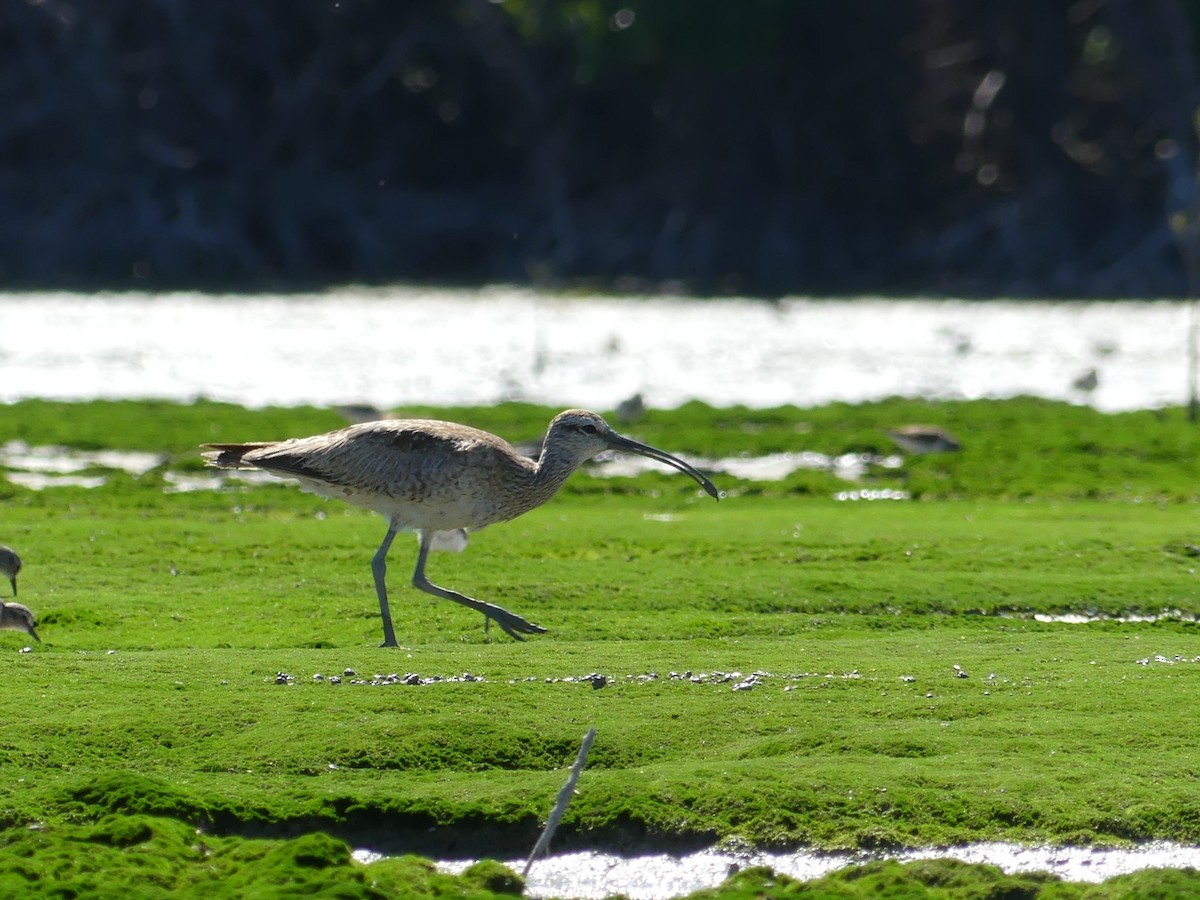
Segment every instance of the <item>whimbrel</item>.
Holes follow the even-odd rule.
[[[17,595],[17,586],[16,577],[22,567],[22,561],[16,552],[7,546],[0,545],[0,573],[9,580],[12,587],[14,599]]]
[[[418,589],[481,612],[515,639],[546,630],[507,610],[431,583],[424,574],[428,553],[438,541],[465,544],[465,532],[512,519],[548,501],[580,464],[608,449],[634,453],[666,463],[693,477],[714,499],[720,495],[711,481],[689,464],[661,450],[620,435],[595,413],[576,409],[561,413],[552,420],[538,460],[521,456],[508,442],[490,433],[456,423],[416,419],[386,420],[357,424],[325,434],[277,442],[205,444],[208,464],[223,468],[255,468],[299,481],[303,489],[373,510],[388,520],[388,529],[371,563],[383,626],[384,646],[397,646],[389,608],[385,579],[387,554],[398,531],[416,531],[420,543],[411,583]]]
[[[41,641],[35,630],[34,616],[29,608],[22,604],[14,602],[4,602],[0,607],[0,630],[15,630],[24,632]]]

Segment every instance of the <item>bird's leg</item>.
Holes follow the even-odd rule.
[[[433,584],[426,577],[424,571],[432,540],[433,531],[419,531],[420,546],[416,565],[411,582],[416,588],[432,595],[458,603],[484,614],[487,619],[495,620],[504,631],[516,640],[524,640],[520,634],[544,633],[546,629],[500,607]]]
[[[372,560],[371,565],[379,603],[384,635],[382,647],[394,647],[398,646],[394,632],[387,594],[385,577],[386,573],[386,558],[391,545],[396,535],[396,529],[390,525],[387,533]]]

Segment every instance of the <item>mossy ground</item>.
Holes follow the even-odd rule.
[[[1190,712],[1200,681],[1200,627],[1185,619],[1077,625],[1034,621],[1033,613],[1200,613],[1199,431],[1177,410],[1119,415],[1033,400],[948,404],[901,401],[811,410],[713,410],[697,405],[652,414],[627,430],[658,447],[700,455],[815,450],[831,454],[889,450],[885,429],[914,420],[947,426],[965,450],[868,471],[869,484],[907,489],[914,502],[834,502],[846,484],[821,471],[763,484],[717,477],[730,496],[715,504],[683,477],[595,478],[581,473],[546,507],[473,536],[468,552],[431,559],[432,579],[515,610],[551,630],[522,645],[483,631],[480,617],[407,587],[416,542],[393,547],[390,578],[401,650],[383,650],[368,562],[384,531],[381,519],[277,484],[169,494],[166,471],[199,472],[196,443],[312,433],[342,424],[334,412],[312,409],[249,411],[221,404],[27,402],[0,408],[0,435],[36,444],[161,451],[165,464],[140,478],[112,474],[104,488],[30,490],[0,481],[0,539],[22,552],[21,596],[37,613],[44,642],[23,654],[21,634],[0,633],[8,712],[1,724],[0,885],[60,885],[66,894],[212,895],[244,878],[244,895],[433,896],[492,889],[437,874],[413,857],[359,867],[338,839],[430,855],[521,856],[531,845],[587,727],[599,737],[555,845],[690,846],[721,838],[825,847],[942,845],[977,840],[1115,843],[1160,838],[1200,844],[1200,793]],[[887,864],[802,885],[743,872],[728,896],[864,896],[888,882],[895,896],[964,896],[999,878],[993,896],[1082,896],[1082,886],[955,868]],[[478,424],[516,440],[536,436],[554,411],[512,404],[488,410],[405,410]],[[367,682],[390,673],[445,680],[418,685]],[[1199,883],[1186,873],[1144,873],[1183,890]],[[600,691],[581,675],[608,675]],[[732,689],[757,671],[756,687]]]

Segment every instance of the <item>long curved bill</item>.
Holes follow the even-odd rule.
[[[710,479],[692,466],[680,459],[666,452],[623,436],[619,435],[610,440],[610,448],[617,450],[638,454],[661,462],[671,466],[688,475],[698,482],[706,492],[715,499],[719,499],[719,491]]]

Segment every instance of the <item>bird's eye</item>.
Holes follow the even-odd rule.
[[[592,424],[587,424],[580,426],[580,430],[586,434],[593,435],[597,433],[596,426]]]

